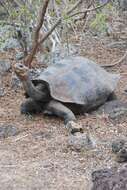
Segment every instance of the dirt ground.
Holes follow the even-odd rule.
[[[0,125],[5,124],[12,124],[17,127],[20,131],[18,135],[4,139],[0,139],[0,189],[3,190],[74,190],[91,190],[91,174],[94,170],[118,165],[114,158],[114,156],[111,151],[111,142],[118,137],[127,137],[127,119],[125,118],[117,123],[112,122],[107,118],[101,116],[89,114],[83,115],[77,117],[77,122],[83,126],[85,132],[86,132],[92,136],[96,143],[96,147],[94,149],[79,152],[71,150],[68,146],[68,140],[69,136],[64,126],[63,121],[57,118],[40,115],[29,117],[20,114],[20,105],[24,98],[22,89],[16,91],[11,88],[10,79],[11,81],[11,71],[3,79],[3,85],[6,92],[5,96],[0,98]],[[107,48],[106,44],[111,43],[109,38],[99,40],[95,38],[88,37],[82,43],[80,54],[93,60],[100,64],[109,64],[120,59],[123,55],[125,51],[117,48]],[[123,60],[122,64],[116,66],[108,69],[110,71],[117,73],[121,72],[121,78],[116,91],[118,98],[126,101],[126,96],[123,91],[127,86],[127,62]],[[9,53],[1,54],[0,58],[7,58]]]

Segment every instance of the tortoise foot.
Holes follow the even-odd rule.
[[[71,134],[79,133],[83,133],[83,129],[82,126],[73,121],[69,121],[66,126],[66,127]]]

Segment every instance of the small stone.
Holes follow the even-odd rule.
[[[4,89],[0,87],[0,97],[4,96],[5,94]]]
[[[89,150],[93,148],[94,146],[94,144],[91,139],[88,135],[88,134],[78,132],[73,135],[70,135],[68,141],[68,147],[69,147],[73,150],[80,151]]]
[[[22,52],[18,52],[16,55],[16,60],[20,60],[24,58],[24,53]]]
[[[10,62],[9,62],[6,60],[0,60],[0,75],[3,76],[4,75],[10,70],[11,66]]]
[[[125,162],[127,162],[127,142],[125,140],[121,139],[122,140],[117,140],[112,143],[112,152],[116,154],[115,157],[116,155],[116,161],[120,163]]]
[[[112,142],[112,152],[115,153],[119,152],[120,150],[121,149],[122,149],[125,143],[125,141],[121,139],[122,140],[117,140]]]
[[[18,134],[19,133],[19,129],[13,125],[11,124],[3,124],[1,125],[0,126],[0,139],[7,138],[11,136],[14,136]]]

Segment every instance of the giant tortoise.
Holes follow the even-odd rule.
[[[58,116],[64,119],[65,125],[69,130],[73,133],[77,131],[82,131],[82,127],[78,126],[75,121],[76,119],[75,114],[79,114],[87,112],[92,110],[105,103],[113,93],[114,90],[120,77],[119,74],[115,74],[109,73],[92,61],[83,57],[78,56],[74,57],[70,57],[60,60],[58,64],[50,66],[42,72],[41,72],[39,76],[32,81],[29,77],[29,71],[27,67],[21,64],[15,64],[14,68],[15,72],[19,78],[22,82],[25,91],[27,95],[27,99],[21,106],[21,113],[25,114],[28,113],[34,113],[41,112],[49,114]]]

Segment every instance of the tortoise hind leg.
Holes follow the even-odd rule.
[[[45,114],[47,112],[48,114],[48,112],[53,114],[54,115],[55,115],[64,119],[64,122],[66,127],[69,131],[69,132],[73,133],[77,132],[81,132],[83,131],[81,127],[80,125],[79,127],[78,123],[77,125],[75,121],[76,121],[76,118],[74,114],[71,110],[61,103],[57,101],[53,100],[51,100],[47,105]]]
[[[25,100],[21,105],[20,110],[21,114],[31,114],[38,113],[42,112],[42,108],[39,103],[36,103],[33,99],[29,98]]]

